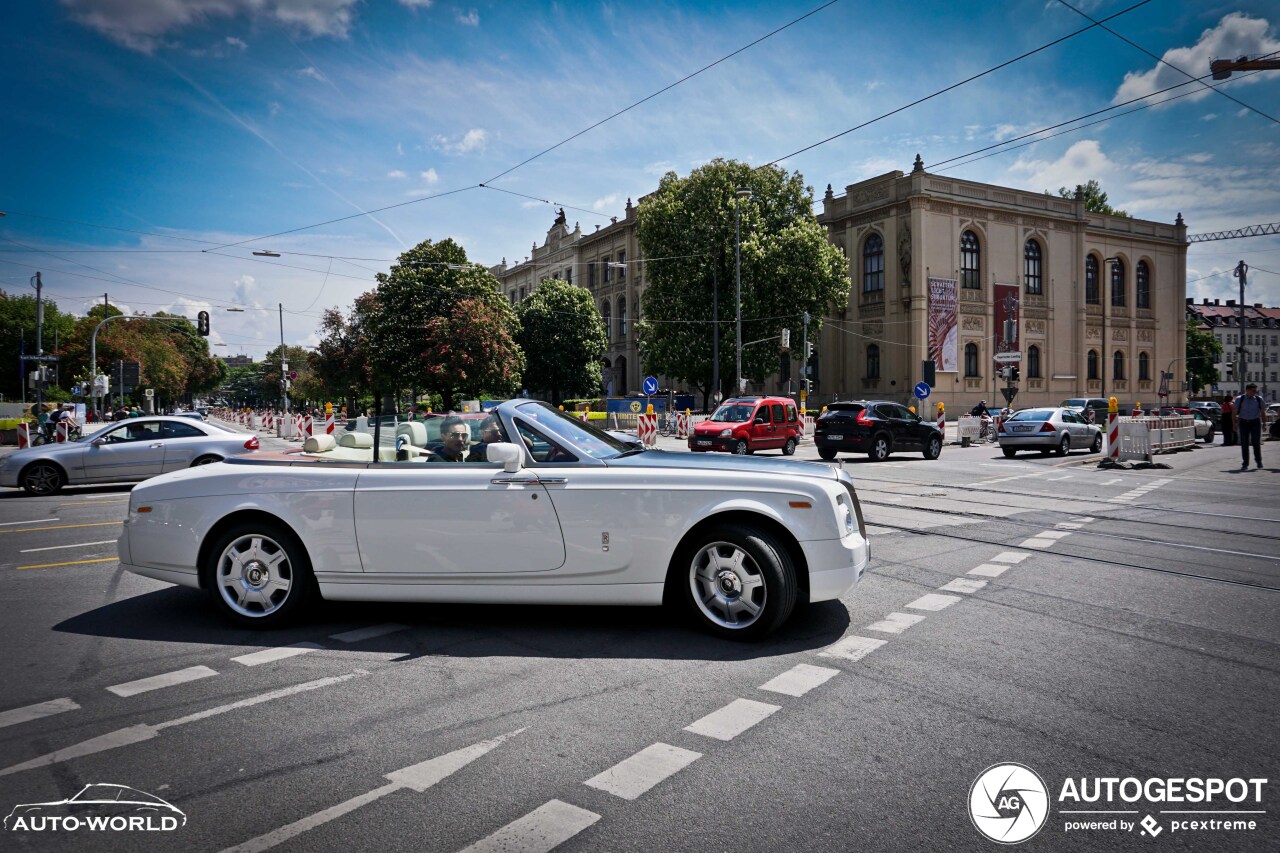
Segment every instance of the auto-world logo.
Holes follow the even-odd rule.
[[[1049,814],[1048,790],[1042,778],[1034,771],[1023,765],[1015,763],[1001,763],[988,768],[974,780],[969,797],[969,813],[975,828],[990,840],[1005,844],[1015,844],[1031,838],[1044,826]]]
[[[16,805],[3,822],[5,831],[50,832],[104,831],[111,832],[162,832],[176,830],[186,824],[186,814],[160,797],[123,785],[105,783],[89,784],[71,798],[56,801]]]

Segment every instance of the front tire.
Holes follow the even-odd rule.
[[[927,440],[923,453],[924,460],[935,460],[939,458],[942,447],[942,443],[940,437],[934,436]]]
[[[739,439],[734,445],[732,451],[734,455],[747,455],[751,452],[746,439]]]
[[[219,537],[210,550],[204,570],[205,585],[219,610],[232,621],[241,625],[265,629],[280,627],[295,618],[310,596],[314,580],[306,551],[292,532],[280,525],[264,521],[252,521],[236,525]]]
[[[680,585],[686,609],[702,629],[724,638],[743,641],[760,639],[782,625],[794,609],[797,593],[795,571],[786,549],[769,534],[745,524],[724,524],[709,529],[680,549],[674,558],[672,579]]]
[[[790,456],[794,455],[796,448],[796,442],[794,438],[788,438],[782,449],[782,454],[785,456]]]
[[[1057,448],[1056,453],[1057,456],[1063,457],[1067,455],[1071,449],[1069,436],[1063,436]]]
[[[1103,441],[1101,433],[1097,433],[1094,437],[1091,444],[1090,452],[1094,454],[1100,453],[1103,445]]]
[[[62,489],[66,482],[65,474],[57,464],[46,461],[36,461],[27,466],[20,476],[20,482],[24,491],[33,496],[46,496],[55,494]]]
[[[882,434],[874,437],[871,448],[867,453],[872,462],[880,462],[884,461],[889,457],[891,450],[889,440],[887,436]]]

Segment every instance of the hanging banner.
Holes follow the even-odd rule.
[[[995,324],[994,333],[996,354],[1019,351],[1019,322],[1020,304],[1019,287],[1014,284],[994,284],[994,314]]]
[[[929,278],[928,338],[929,358],[935,362],[939,371],[958,371],[958,304],[956,279]]]

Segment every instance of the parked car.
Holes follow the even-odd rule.
[[[1034,408],[1018,411],[1001,423],[998,438],[1004,456],[1012,459],[1019,450],[1035,449],[1045,454],[1055,452],[1060,456],[1065,456],[1072,449],[1087,449],[1094,454],[1100,452],[1103,444],[1102,430],[1098,425],[1088,423],[1083,415],[1071,409],[1060,407],[1056,408]]]
[[[816,422],[814,440],[822,459],[834,459],[839,451],[865,453],[874,461],[884,461],[894,452],[921,452],[925,459],[932,460],[940,456],[944,438],[934,423],[924,420],[901,404],[889,401],[851,401],[832,403]]]
[[[1075,411],[1084,416],[1087,421],[1099,424],[1107,423],[1109,412],[1109,400],[1104,398],[1072,398],[1061,402],[1060,406]],[[1127,415],[1129,410],[1121,407],[1120,412]],[[1090,420],[1088,410],[1092,410],[1094,417]]]
[[[868,565],[869,549],[859,502],[850,475],[835,467],[793,460],[720,458],[633,448],[545,403],[522,399],[498,405],[502,439],[487,446],[487,462],[433,463],[416,454],[407,462],[371,462],[371,446],[360,463],[328,435],[309,437],[304,450],[258,454],[154,478],[133,489],[118,549],[121,566],[134,573],[208,591],[217,608],[236,623],[267,628],[298,615],[315,592],[329,600],[630,605],[678,604],[708,631],[732,639],[757,639],[787,621],[798,598],[813,602],[837,599],[857,582]]]
[[[1212,443],[1216,435],[1216,428],[1207,411],[1201,408],[1181,407],[1167,407],[1157,410],[1159,415],[1165,417],[1194,417],[1195,438],[1207,444]]]
[[[121,422],[104,424],[96,431],[70,442],[20,449],[0,459],[0,486],[21,487],[31,495],[51,495],[66,485],[136,481],[174,470],[217,462],[229,457],[251,453],[259,448],[258,437],[232,432],[216,425],[173,416],[130,418]]]
[[[1270,424],[1268,432],[1270,437],[1274,439],[1280,439],[1280,403],[1272,403],[1267,407],[1266,414],[1267,422]]]
[[[1215,428],[1221,429],[1221,421],[1222,411],[1220,403],[1211,401],[1193,401],[1188,404],[1188,408],[1203,411],[1211,420]]]
[[[745,396],[725,400],[706,421],[695,425],[687,444],[692,452],[722,451],[742,455],[768,449],[780,449],[784,457],[794,454],[796,446],[803,438],[804,426],[793,400],[783,397],[761,396]]]
[[[199,411],[178,411],[173,413],[173,416],[178,417],[183,417],[200,421],[207,421],[207,416]]]

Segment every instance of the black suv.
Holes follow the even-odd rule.
[[[1198,409],[1208,416],[1216,429],[1220,429],[1222,412],[1221,406],[1219,403],[1211,401],[1200,401],[1189,403],[1187,408]]]
[[[833,403],[817,418],[814,439],[822,460],[832,460],[841,451],[867,453],[872,461],[883,461],[896,451],[922,452],[925,459],[938,459],[944,438],[933,423],[924,420],[899,403],[888,401],[852,401]]]

